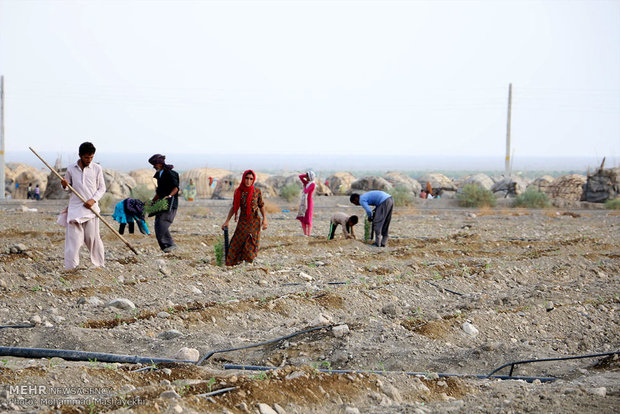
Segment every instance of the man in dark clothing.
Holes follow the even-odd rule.
[[[178,173],[173,170],[174,166],[165,163],[165,156],[160,154],[154,154],[148,161],[156,171],[154,176],[157,180],[156,194],[152,201],[154,202],[161,199],[168,199],[168,210],[161,212],[156,215],[154,226],[157,240],[161,249],[167,253],[172,251],[178,248],[171,236],[169,229],[174,220],[178,206],[179,178]]]

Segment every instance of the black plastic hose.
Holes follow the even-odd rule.
[[[446,292],[452,293],[459,296],[464,296],[464,294],[448,289],[438,285],[434,283],[429,281],[430,280],[425,280],[426,282],[435,287],[441,290],[448,291]]]
[[[197,397],[207,397],[216,395],[231,391],[236,389],[238,387],[228,387],[230,388],[225,388],[213,391],[208,393],[194,395]]]
[[[497,368],[490,373],[487,377],[490,377],[497,372],[506,367],[510,366],[511,368],[509,373],[509,377],[512,377],[512,375],[515,365],[540,362],[554,361],[569,360],[576,359],[593,358],[603,356],[609,356],[617,354],[620,354],[620,351],[613,351],[615,352],[592,354],[576,356],[563,357],[540,359],[536,359],[517,361],[511,362],[503,365]]]
[[[194,361],[181,360],[123,355],[93,352],[86,352],[82,351],[36,348],[0,347],[0,356],[8,356],[30,358],[49,358],[58,357],[66,360],[85,361],[91,361],[115,363],[147,364],[170,363],[185,363],[194,364]]]
[[[328,325],[324,326],[315,327],[293,333],[285,336],[262,342],[250,345],[239,347],[227,349],[212,351],[201,358],[195,365],[201,365],[204,361],[208,359],[212,356],[217,353],[222,353],[240,350],[252,348],[271,344],[279,342],[290,338],[296,336],[306,333],[318,330],[330,328],[337,325]]]
[[[30,324],[26,325],[4,325],[0,326],[0,329],[9,328],[30,328],[35,327],[35,324]]]

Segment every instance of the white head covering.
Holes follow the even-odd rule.
[[[310,182],[313,182],[315,180],[316,176],[315,172],[312,170],[308,170],[306,173],[308,178]]]

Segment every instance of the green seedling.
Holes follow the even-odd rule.
[[[208,391],[211,392],[212,392],[212,388],[216,381],[214,377],[211,377],[207,382]]]

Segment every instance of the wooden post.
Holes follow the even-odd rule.
[[[138,251],[121,235],[96,211],[90,208],[93,213],[119,238],[137,255],[139,255]],[[29,147],[29,148],[62,182],[64,178],[39,155],[33,148]],[[72,186],[68,184],[68,188],[83,202],[86,203],[87,201],[80,193],[75,190]]]

